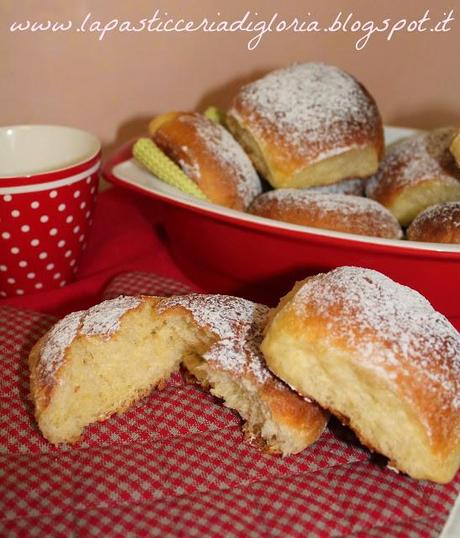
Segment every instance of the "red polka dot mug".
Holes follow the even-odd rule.
[[[93,209],[98,187],[100,159],[100,141],[92,134],[70,127],[47,125],[23,125],[0,128],[0,298],[34,293],[64,286],[72,280],[76,272],[80,253],[84,249],[91,224]]]

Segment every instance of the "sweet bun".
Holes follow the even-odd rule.
[[[451,153],[454,157],[456,161],[458,166],[460,167],[460,129],[459,131],[458,129],[453,138],[449,149]]]
[[[188,339],[189,347],[183,357],[183,365],[204,388],[208,388],[213,395],[223,399],[225,405],[237,411],[245,422],[244,428],[247,437],[269,452],[286,455],[300,452],[315,441],[326,427],[328,415],[315,404],[307,402],[274,377],[266,366],[259,348],[269,309],[265,306],[232,296],[191,294],[164,299],[158,305],[157,309],[166,323],[179,319],[183,326],[178,337]]]
[[[460,464],[460,335],[444,316],[435,311],[426,299],[412,289],[398,284],[376,271],[351,267],[342,267],[325,274],[321,274],[299,283],[280,303],[267,326],[261,347],[270,370],[301,394],[313,399],[336,415],[353,429],[364,444],[388,457],[390,465],[416,478],[445,483],[453,478]]]
[[[244,210],[262,190],[261,182],[250,160],[241,147],[224,127],[198,113],[173,112],[155,118],[149,125],[149,131],[154,141],[164,153],[179,165],[187,176],[194,181],[211,202],[239,210]]]
[[[277,189],[263,194],[255,199],[249,210],[251,214],[273,219],[306,226],[370,236],[397,239],[402,238],[402,230],[397,220],[388,210],[376,202],[363,197],[341,194],[309,193],[310,189]]]
[[[408,240],[441,243],[447,243],[460,244],[460,201],[456,202],[447,202],[431,206],[418,215],[412,222],[407,231]]]
[[[421,211],[430,206],[442,202],[460,200],[460,171],[449,148],[456,130],[452,128],[442,128],[428,132],[420,133],[396,142],[389,147],[376,175],[367,182],[366,189],[366,195],[387,207],[398,219],[402,226],[407,226]]]
[[[288,187],[306,187],[334,183],[347,178],[365,178],[375,173],[384,148],[382,121],[375,101],[363,86],[350,75],[333,66],[315,63],[295,65],[275,71],[258,80],[243,87],[236,96],[227,115],[227,126],[248,153],[257,169],[275,188]]]
[[[267,307],[232,297],[193,295],[176,298],[122,297],[104,302],[86,311],[71,314],[56,324],[34,347],[30,354],[31,394],[39,427],[45,437],[54,444],[76,442],[87,425],[123,411],[178,369],[182,360],[197,378],[209,385],[213,393],[224,398],[227,405],[238,411],[246,422],[247,435],[257,439],[268,450],[285,454],[299,452],[317,439],[327,424],[327,414],[314,404],[307,402],[275,378],[264,365],[258,347],[268,311]]]
[[[307,188],[308,192],[315,193],[345,194],[346,195],[363,196],[364,194],[365,180],[357,178],[340,181],[341,182],[336,183],[327,185],[322,185],[314,187]]]
[[[60,321],[36,343],[29,356],[31,397],[35,404],[35,415],[40,429],[45,437],[54,444],[65,442],[70,443],[77,441],[87,425],[106,418],[114,413],[121,413],[180,367],[180,342],[172,340],[168,352],[158,349],[158,339],[150,336],[157,325],[153,322],[153,313],[157,298],[119,297],[102,303],[87,310],[70,314]]]

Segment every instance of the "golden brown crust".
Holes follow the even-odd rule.
[[[275,187],[301,186],[293,183],[295,176],[300,175],[312,165],[355,149],[370,148],[374,155],[375,167],[362,175],[347,172],[331,181],[327,179],[304,185],[325,184],[351,177],[366,177],[374,173],[384,150],[383,126],[376,103],[366,88],[349,75],[333,67],[320,64],[303,64],[276,71],[257,81],[242,88],[235,98],[228,116],[228,126],[235,136],[250,154],[257,169]]]
[[[29,355],[28,360],[30,375],[30,396],[35,406],[35,416],[40,425],[40,416],[45,412],[49,405],[55,391],[59,385],[63,371],[70,358],[69,347],[78,341],[89,337],[104,340],[111,339],[116,332],[116,327],[124,317],[134,310],[140,309],[147,302],[155,306],[159,299],[152,297],[143,296],[138,298],[120,297],[111,301],[106,301],[86,311],[72,313],[61,320],[36,342]],[[109,303],[118,310],[112,324],[103,322],[106,314],[102,306]],[[124,403],[116,412],[120,414],[130,407],[132,403],[148,393],[152,388],[148,388],[133,399]],[[105,420],[111,413],[100,415],[99,420]],[[76,442],[80,436],[68,440],[69,443]],[[81,334],[83,329],[88,334]]]
[[[178,112],[167,114],[155,119],[151,124],[151,135],[156,144],[174,161],[180,166],[187,175],[194,181],[212,202],[238,210],[244,210],[256,195],[260,193],[261,187],[260,181],[249,159],[245,154],[243,150],[228,132],[220,125],[197,113]]]
[[[370,236],[397,239],[402,238],[402,230],[396,218],[385,208],[372,200],[351,195],[337,194],[310,193],[308,189],[304,190],[294,189],[278,189],[266,193],[256,198],[249,210],[252,214],[273,219],[306,226]]]
[[[271,380],[264,384],[261,390],[261,398],[267,402],[274,416],[275,420],[286,423],[292,428],[301,431],[308,437],[310,444],[317,440],[326,427],[329,416],[327,412],[315,403],[309,400],[308,401],[283,384],[277,381]]]
[[[432,206],[428,208],[416,217],[407,230],[408,240],[441,243],[460,244],[460,201],[458,202],[448,202]]]
[[[376,175],[367,182],[366,189],[366,195],[390,209],[404,226],[409,224],[417,214],[433,204],[451,200],[460,199],[460,170],[449,150],[449,146],[456,130],[452,128],[442,128],[427,132],[423,132],[396,142],[389,147]]]
[[[299,392],[312,397],[353,428],[363,443],[396,461],[395,466],[413,476],[443,482],[450,481],[460,462],[460,337],[455,329],[416,292],[395,284],[375,271],[344,267],[297,284],[295,289],[282,300],[266,329],[262,348],[270,368]],[[318,379],[305,380],[317,360],[333,379],[343,367],[346,373],[332,394]],[[412,455],[413,438],[390,438],[393,431],[384,412],[399,413],[398,425],[417,435],[420,452]],[[367,407],[361,410],[352,407],[364,401],[364,390],[370,390]],[[390,411],[378,407],[387,400],[397,407]],[[393,457],[401,454],[395,447],[404,447],[404,454],[411,454],[411,459]],[[372,413],[371,426],[364,421],[362,413]],[[403,409],[407,422],[402,426]],[[290,343],[280,349],[280,342]],[[344,401],[348,401],[349,408],[344,408]],[[335,391],[340,389],[345,397]],[[310,392],[304,392],[307,385]]]

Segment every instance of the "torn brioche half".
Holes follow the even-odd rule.
[[[182,361],[199,380],[205,379],[214,394],[223,398],[227,405],[238,411],[246,422],[246,430],[250,436],[262,440],[270,451],[289,454],[301,451],[318,438],[327,423],[326,413],[293,392],[274,377],[264,365],[258,348],[268,308],[235,297],[196,295],[175,298],[137,297],[122,297],[104,302],[83,312],[76,312],[65,317],[37,342],[30,354],[31,394],[39,427],[45,437],[54,444],[76,442],[86,426],[116,413],[121,413],[178,369]]]
[[[35,414],[40,429],[45,437],[54,444],[75,442],[79,439],[85,427],[94,422],[103,420],[115,413],[121,413],[179,368],[183,342],[175,339],[164,330],[161,339],[156,334],[162,322],[153,316],[156,298],[122,296],[115,299],[106,301],[87,310],[70,314],[60,321],[36,343],[29,356],[31,397],[35,404]]]
[[[391,465],[415,478],[445,483],[453,478],[460,465],[460,335],[444,316],[434,310],[427,300],[414,290],[398,284],[376,271],[353,267],[342,267],[325,274],[321,274],[299,283],[280,303],[267,327],[261,348],[270,369],[299,393],[313,399],[351,427],[366,446],[388,457]]]
[[[266,366],[259,348],[269,309],[262,305],[231,296],[194,294],[163,299],[157,306],[162,317],[170,323],[185,322],[188,328],[181,328],[181,336],[189,341],[189,352],[183,356],[183,366],[197,380],[200,385],[222,400],[226,406],[238,412],[244,421],[244,428],[247,438],[255,442],[266,451],[286,455],[298,453],[317,440],[327,424],[328,414],[315,404],[305,400],[273,376]]]

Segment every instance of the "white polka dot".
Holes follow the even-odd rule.
[[[62,203],[58,206],[58,210],[62,212],[63,211],[66,209],[66,205],[63,203]]]
[[[80,230],[80,226],[76,226],[73,228],[73,232],[75,233],[78,233]]]
[[[33,201],[31,204],[31,208],[36,209],[40,206],[39,202],[37,201]]]
[[[78,190],[76,190],[73,195],[75,197],[73,198],[78,198],[80,195],[80,191]]]
[[[53,279],[57,280],[58,279],[62,276],[61,275],[60,273],[56,273],[53,275]]]
[[[71,256],[72,255],[72,251],[70,250],[69,250],[65,252],[65,257],[67,258]]]
[[[86,202],[81,202],[80,205],[80,209],[84,209],[86,206]]]
[[[0,291],[0,295],[1,297],[5,297],[7,296],[6,292],[2,291]]]
[[[84,241],[85,237],[84,233],[83,235],[82,233],[79,238],[79,242],[80,242]]]
[[[3,200],[6,202],[10,202],[12,200],[12,196],[7,194],[8,195],[4,195],[3,198]]]
[[[19,262],[19,266],[23,268],[27,267],[28,263],[24,260],[22,260]]]
[[[15,284],[16,282],[16,280],[15,279],[11,277],[12,278],[8,278],[7,281],[7,283],[11,284]]]
[[[39,240],[35,238],[35,239],[32,240],[31,243],[32,246],[37,246],[41,243],[40,242]]]
[[[40,222],[44,223],[48,222],[49,218],[47,215],[42,215],[40,218]]]
[[[36,283],[34,287],[37,289],[39,289],[43,288],[43,284],[39,282],[37,283]]]
[[[0,266],[0,271],[2,272],[6,272],[7,270],[7,266],[3,264],[1,265]]]
[[[30,226],[28,225],[22,225],[21,227],[21,231],[25,232],[29,232],[30,230]]]
[[[87,218],[89,218],[91,214],[90,211],[87,211],[85,214],[85,218],[89,219]]]
[[[48,263],[50,264],[47,264],[46,268],[47,270],[51,270],[54,269],[55,265],[52,263]]]
[[[94,194],[96,190],[96,188],[94,187],[92,187],[90,192],[92,193],[90,194]]]
[[[43,259],[42,260],[47,258],[48,256],[47,252],[41,252],[39,255],[39,259]]]
[[[9,239],[11,237],[10,233],[6,232],[3,232],[2,234],[2,238],[5,239]]]
[[[49,194],[50,198],[56,198],[58,194],[56,190],[52,190]]]
[[[60,240],[58,243],[58,247],[60,248],[64,247],[66,243],[65,240]]]
[[[18,254],[20,250],[19,249],[18,247],[12,247],[10,250],[12,254]]]
[[[11,213],[12,216],[16,218],[20,216],[20,211],[18,210],[12,210]]]
[[[75,265],[76,264],[76,260],[74,259],[73,258],[70,262],[70,265],[71,267]]]
[[[34,279],[36,276],[37,275],[33,272],[31,272],[27,274],[27,278],[30,279]]]
[[[61,281],[59,285],[61,286],[59,287],[62,287],[66,285],[66,281],[64,280],[62,281]]]
[[[73,217],[74,216],[70,215],[66,218],[66,223],[71,223],[73,221]]]
[[[89,177],[86,179],[86,183],[89,184],[90,184],[91,180],[91,177]]]
[[[58,232],[57,228],[52,228],[49,233],[51,236],[55,236],[57,233]]]
[[[22,295],[24,294],[24,290],[20,289],[17,289],[16,292],[17,295]]]

